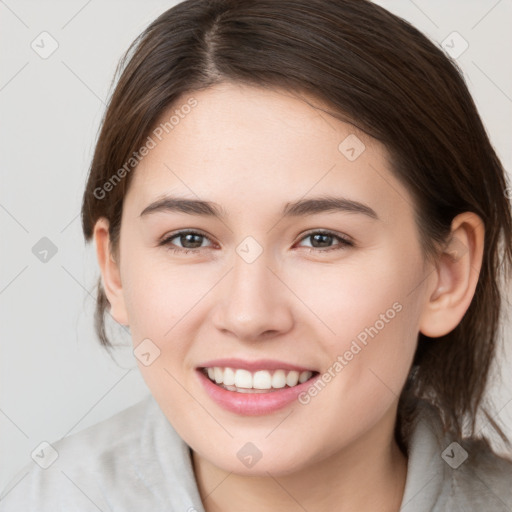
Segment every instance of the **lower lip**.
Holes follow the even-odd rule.
[[[306,390],[315,381],[314,377],[303,383],[293,387],[288,387],[266,393],[242,393],[227,390],[213,383],[201,370],[197,370],[199,378],[207,393],[211,399],[226,410],[242,415],[260,415],[269,414],[285,407],[295,401],[300,393]]]

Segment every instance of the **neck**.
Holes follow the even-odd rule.
[[[336,510],[365,512],[379,510],[385,512],[399,512],[404,490],[407,468],[407,460],[396,444],[393,433],[394,422],[386,428],[380,423],[351,446],[298,470],[284,475],[273,475],[267,471],[265,476],[253,476],[239,475],[219,468],[193,451],[193,463],[199,490],[206,512],[229,512],[243,510],[249,512],[265,510],[296,511],[300,508],[310,511],[320,512]]]

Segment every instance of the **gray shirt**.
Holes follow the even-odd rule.
[[[102,422],[51,444],[43,445],[31,455],[34,461],[24,467],[8,484],[0,497],[0,512],[50,512],[99,511],[204,512],[194,475],[190,450],[170,424],[153,397],[150,395],[145,399]],[[512,512],[512,463],[481,449],[478,442],[467,442],[463,447],[444,438],[435,415],[423,413],[416,425],[408,444],[408,470],[401,512],[445,511]]]

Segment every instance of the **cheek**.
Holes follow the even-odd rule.
[[[356,265],[349,267],[340,266],[336,271],[329,271],[327,279],[325,270],[319,270],[317,277],[313,274],[301,278],[297,293],[317,316],[317,332],[322,334],[322,344],[326,358],[324,370],[332,375],[342,375],[337,384],[358,395],[364,393],[373,395],[386,394],[399,394],[409,370],[415,350],[421,309],[418,286],[422,278],[421,266],[412,262],[416,261],[411,254],[405,256],[409,262],[406,266],[402,259],[391,251],[387,254],[381,251],[378,264]]]
[[[343,425],[343,442],[349,443],[380,421],[397,401],[409,372],[416,345],[416,326],[419,308],[410,297],[407,301],[403,292],[406,287],[377,288],[368,285],[366,298],[361,295],[357,300],[350,297],[340,297],[336,307],[326,301],[324,319],[337,334],[324,337],[323,345],[325,363],[320,372],[320,380],[299,398],[305,414],[315,418],[315,422],[328,426],[329,435],[338,436],[339,425]]]
[[[153,338],[162,342],[171,337],[176,328],[186,321],[187,317],[194,308],[208,293],[215,283],[214,276],[206,267],[171,264],[163,258],[153,259],[146,258],[142,255],[134,254],[123,270],[126,278],[126,286],[123,281],[126,306],[132,333],[136,332],[139,336]]]
[[[123,286],[132,340],[135,350],[140,343],[151,340],[149,351],[153,354],[158,354],[148,365],[144,364],[141,360],[137,360],[138,367],[149,389],[158,402],[166,408],[166,414],[173,422],[180,421],[174,417],[191,408],[190,397],[184,390],[182,386],[189,387],[191,377],[188,373],[188,355],[194,335],[193,331],[199,324],[196,316],[203,300],[215,283],[211,272],[203,272],[197,267],[169,263],[165,258],[150,258],[144,254],[134,253],[125,262]],[[173,407],[167,407],[171,402]]]

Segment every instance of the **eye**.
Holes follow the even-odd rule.
[[[161,240],[157,246],[165,246],[173,252],[185,254],[193,252],[197,252],[201,249],[207,248],[213,246],[209,237],[200,231],[188,230],[172,233]],[[325,230],[317,230],[306,234],[300,241],[310,239],[312,243],[309,247],[305,246],[309,252],[313,251],[323,253],[334,250],[340,250],[348,247],[352,247],[355,245],[348,237]],[[211,243],[208,245],[202,245],[206,241]]]
[[[172,233],[168,236],[164,237],[158,244],[158,246],[166,246],[170,250],[177,253],[183,253],[196,252],[200,249],[210,246],[203,246],[204,241],[211,241],[206,235],[198,231],[186,230],[181,232]],[[180,245],[177,245],[172,241],[176,239]]]
[[[333,250],[338,250],[354,246],[354,244],[348,237],[325,230],[318,230],[307,233],[300,241],[310,239],[311,241],[309,252],[314,249],[320,249],[314,252],[327,252]],[[338,242],[334,245],[332,245],[333,242]]]

